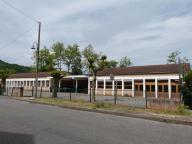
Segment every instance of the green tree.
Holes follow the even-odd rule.
[[[64,63],[67,67],[67,71],[70,72],[70,70],[73,74],[77,74],[82,73],[81,68],[82,68],[81,59],[82,55],[81,57],[81,51],[80,53],[79,46],[76,44],[72,45],[70,45],[65,49],[64,60],[63,58]]]
[[[70,72],[74,75],[79,75],[83,73],[82,70],[82,63],[81,59],[82,59],[80,55],[79,57],[77,56],[73,61],[71,67],[71,71],[73,72]]]
[[[93,93],[92,98],[94,102],[95,100],[95,92],[96,80],[97,72],[103,70],[107,65],[107,57],[104,55],[98,54],[95,52],[93,47],[91,46],[93,45],[89,45],[83,50],[83,54],[85,62],[86,67],[87,67],[92,74],[93,78]]]
[[[168,56],[167,59],[167,63],[170,64],[177,64],[178,62],[178,58],[181,53],[182,52],[177,51],[173,51],[175,52],[171,52]]]
[[[111,60],[107,62],[107,67],[110,68],[116,68],[118,66],[118,62],[114,60]]]
[[[64,44],[60,42],[55,42],[57,43],[54,43],[52,47],[51,47],[54,54],[54,58],[56,61],[56,63],[57,69],[61,71],[62,69],[62,63],[64,55],[65,50],[64,45]]]
[[[188,105],[191,110],[192,108],[192,70],[190,70],[186,76],[184,78],[185,83],[183,87],[182,86],[182,91],[184,103],[187,107]]]
[[[127,67],[131,65],[132,65],[132,63],[130,59],[131,58],[129,58],[125,56],[126,57],[121,58],[119,65],[119,67]]]
[[[47,48],[45,47],[39,51],[39,71],[46,72],[48,72],[53,71],[56,64],[54,60],[54,55],[49,52],[51,51]],[[33,58],[35,66],[36,64],[36,52],[35,51]]]
[[[11,69],[3,69],[5,70],[0,70],[0,78],[2,81],[2,87],[3,93],[5,90],[6,84],[6,80],[11,74],[15,73],[15,71]]]
[[[52,96],[53,98],[57,98],[57,95],[60,78],[61,79],[67,74],[64,72],[55,70],[55,71],[50,72],[50,73],[52,77]]]
[[[179,63],[179,58],[181,54],[181,52],[179,51],[173,51],[175,52],[171,52],[168,56],[167,59],[167,63],[170,64],[178,64]],[[189,60],[186,56],[180,59],[181,61],[180,60],[181,63],[185,63],[189,62]]]

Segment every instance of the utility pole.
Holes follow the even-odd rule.
[[[37,21],[38,25],[38,42],[36,43],[37,47],[36,54],[36,70],[35,85],[35,96],[34,94],[35,98],[37,98],[38,84],[38,78],[39,64],[39,56],[40,42],[41,28],[41,22]],[[34,46],[33,49],[35,49]]]
[[[178,58],[179,68],[179,82],[180,96],[180,101],[182,101],[182,88],[183,84],[182,86],[183,80],[183,72],[182,65],[180,57]]]

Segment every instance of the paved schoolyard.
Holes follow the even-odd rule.
[[[128,105],[128,106],[139,107],[145,107],[145,99],[141,97],[135,98],[137,97],[132,98],[134,97],[126,97],[118,96],[117,99],[117,104]],[[102,96],[96,95],[96,101],[101,102],[110,103],[114,103],[114,96]],[[88,101],[90,100],[90,96],[86,94],[77,94],[73,93],[72,95],[72,99],[82,99]],[[58,96],[62,98],[69,99],[70,94],[68,93],[59,93]]]
[[[145,100],[146,102],[145,98],[141,97],[126,97],[118,96],[117,99],[117,104],[119,104],[135,107],[145,107]],[[101,102],[110,103],[114,103],[114,96],[105,96],[97,95],[96,97],[96,101]],[[71,98],[74,99],[79,99],[83,100],[88,101],[90,100],[90,96],[88,94],[78,93],[71,93]],[[58,97],[66,99],[70,99],[70,93],[68,93],[60,92],[59,94],[58,92]],[[51,93],[49,92],[42,92],[42,97],[51,97]],[[32,92],[30,91],[24,91],[24,96],[31,96],[32,94]],[[40,96],[40,94],[38,91],[38,96]]]

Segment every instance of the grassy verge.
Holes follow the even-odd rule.
[[[191,116],[192,116],[192,114],[190,111],[189,112],[185,106],[181,105],[177,108],[178,109],[174,111],[168,110],[158,110],[152,109],[138,108],[121,105],[117,105],[106,103],[100,103],[98,102],[94,103],[90,103],[86,101],[82,100],[73,100],[71,101],[58,98],[36,98],[38,99],[34,99],[28,100],[30,99],[26,100],[29,101],[33,102],[49,104],[61,106],[66,106],[77,107],[91,109],[106,110],[116,112],[128,113],[132,112],[137,113],[150,113],[161,114],[174,115]],[[23,99],[21,98],[16,98],[19,99]]]

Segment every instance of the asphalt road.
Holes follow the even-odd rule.
[[[88,112],[59,108],[58,107],[42,105],[13,100],[0,96],[0,144],[192,144],[192,127],[188,126],[163,123],[140,119],[131,118]]]

